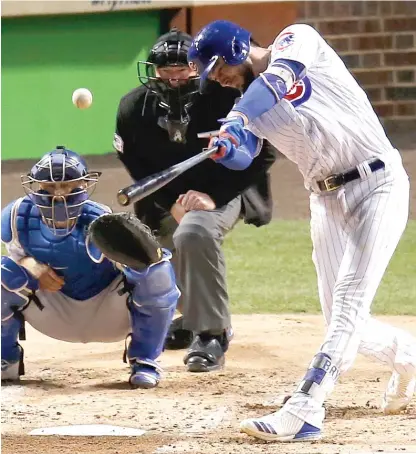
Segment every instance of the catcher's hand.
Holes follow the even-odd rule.
[[[147,226],[140,221],[134,214],[126,212],[118,213],[105,214],[97,218],[90,224],[88,232],[89,239],[98,247],[105,256],[111,260],[133,268],[139,271],[143,270],[150,265],[159,261],[162,259],[163,253],[160,245]]]

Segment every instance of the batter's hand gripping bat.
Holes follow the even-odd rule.
[[[182,162],[172,166],[165,170],[154,174],[142,179],[131,185],[120,190],[117,195],[117,200],[120,205],[127,206],[144,198],[158,190],[189,169],[215,154],[219,150],[217,146],[205,149],[198,154]]]

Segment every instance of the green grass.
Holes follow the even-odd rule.
[[[309,235],[309,223],[305,221],[274,221],[270,225],[260,228],[240,224],[226,237],[225,248],[229,291],[233,313],[309,313],[320,312],[314,267],[311,258],[312,247]],[[371,310],[374,314],[406,315],[416,315],[416,221],[410,221],[380,286]]]
[[[320,311],[315,272],[311,257],[312,247],[309,235],[309,223],[305,221],[276,221],[265,227],[259,228],[240,224],[226,237],[225,245],[229,291],[233,313],[281,313],[306,312],[311,313]],[[410,221],[407,228],[391,261],[377,293],[371,311],[376,314],[407,315],[416,315],[416,221]]]

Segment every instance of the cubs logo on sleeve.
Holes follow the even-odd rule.
[[[296,107],[302,104],[307,101],[310,97],[312,92],[312,86],[309,79],[306,75],[305,77],[293,85],[293,86],[285,96],[284,99],[290,101],[294,107]]]
[[[283,33],[276,39],[275,48],[276,51],[282,51],[292,45],[295,41],[295,35],[292,31],[288,31]]]

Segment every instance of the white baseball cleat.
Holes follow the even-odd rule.
[[[396,414],[406,409],[410,402],[416,389],[416,375],[401,375],[396,372],[393,372],[382,400],[382,408],[385,414]]]
[[[1,364],[1,380],[4,381],[18,381],[20,380],[20,376],[19,372],[20,368],[20,361],[14,362],[8,362],[2,359]]]
[[[309,441],[321,439],[321,430],[309,424],[295,416],[285,411],[279,410],[279,411],[261,418],[248,419],[241,422],[240,427],[240,431],[260,439],[268,441],[294,442],[299,441]]]

